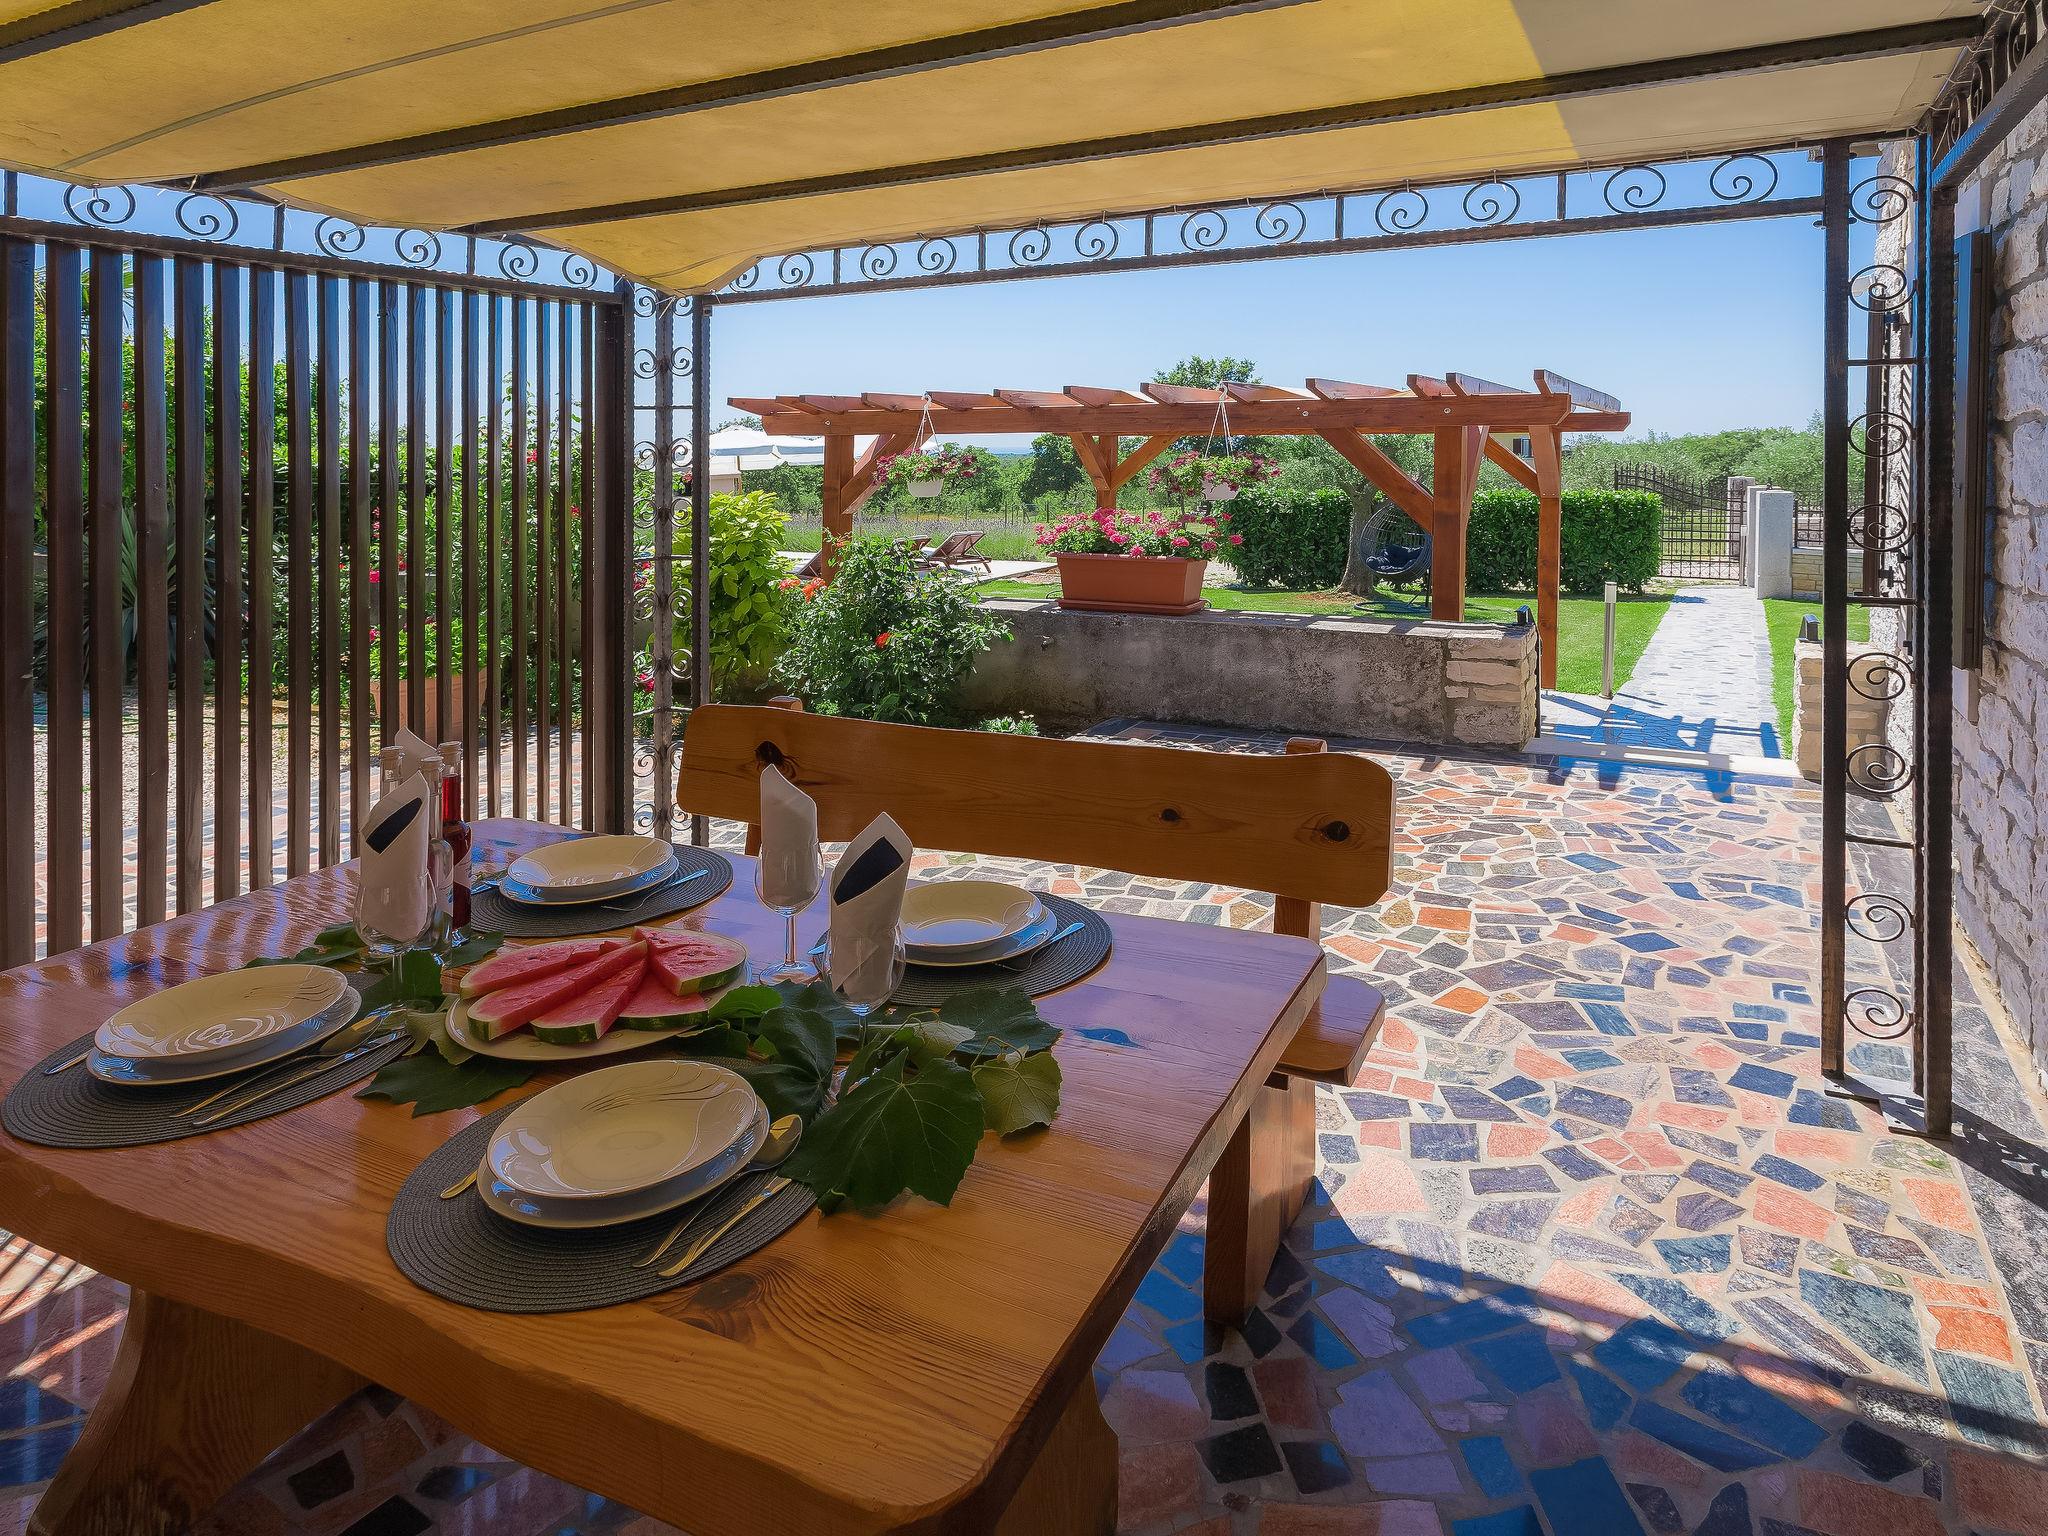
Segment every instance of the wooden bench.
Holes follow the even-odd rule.
[[[771,763],[818,801],[820,838],[844,842],[885,810],[921,848],[1102,867],[1157,879],[1214,883],[1274,893],[1274,931],[1321,940],[1321,903],[1370,906],[1391,884],[1392,782],[1385,768],[1359,755],[1325,753],[1320,740],[1290,740],[1285,756],[1248,755],[902,726],[805,714],[791,699],[774,707],[704,706],[690,714],[676,799],[687,811],[748,823],[748,852],[756,848],[760,768]],[[1315,1170],[1315,1084],[1352,1082],[1379,1029],[1385,1008],[1380,994],[1356,978],[1336,977],[1298,1032],[1209,1177],[1204,1308],[1210,1320],[1237,1325],[1253,1307],[1279,1247],[1306,1199]]]

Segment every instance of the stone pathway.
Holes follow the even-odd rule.
[[[1584,695],[1547,695],[1543,729],[1557,743],[1572,741],[1746,758],[1788,758],[1791,744],[1780,739],[1773,693],[1769,638],[1762,607],[1753,589],[1726,583],[1681,588],[1626,684],[1611,701]]]
[[[1802,783],[1705,783],[1697,773],[1376,753],[1398,776],[1396,890],[1375,910],[1326,913],[1332,965],[1371,976],[1390,996],[1385,1033],[1354,1085],[1319,1093],[1319,1185],[1243,1330],[1212,1330],[1199,1319],[1202,1207],[1192,1210],[1099,1356],[1096,1378],[1121,1444],[1125,1536],[1831,1536],[2048,1533],[2048,1478],[2037,1379],[2048,1366],[2048,1279],[2034,1254],[2043,1204],[2038,1111],[1981,1014],[1959,1008],[1959,1091],[1980,1134],[1946,1149],[1890,1135],[1869,1109],[1821,1091],[1814,1000],[1818,793]],[[373,1388],[306,1430],[198,1526],[204,1536],[669,1535],[669,1528],[503,1458],[414,1405]],[[126,1296],[115,1282],[17,1242],[0,1257],[0,1532],[13,1536],[107,1377]],[[1254,927],[1271,918],[1263,895],[1092,870],[928,853],[924,874],[1012,873],[1114,910]],[[1120,723],[1109,735],[1230,750],[1277,750],[1278,741]]]

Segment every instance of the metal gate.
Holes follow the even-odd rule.
[[[1673,474],[1650,465],[1617,463],[1611,472],[1614,489],[1642,491],[1658,495],[1662,505],[1660,575],[1690,580],[1742,580],[1745,506],[1730,495],[1728,477],[1696,478]]]

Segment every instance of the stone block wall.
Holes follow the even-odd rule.
[[[1847,691],[1847,752],[1853,757],[1859,748],[1888,740],[1891,706],[1887,660],[1890,653],[1881,647],[1866,645],[1850,647],[1850,686]],[[1822,775],[1824,667],[1821,644],[1801,641],[1795,644],[1795,698],[1793,755],[1800,772],[1808,779],[1818,783]]]

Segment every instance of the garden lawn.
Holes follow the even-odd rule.
[[[1803,619],[1810,614],[1819,615],[1821,603],[1811,599],[1768,599],[1763,601],[1771,648],[1773,693],[1782,740],[1788,747],[1793,738],[1794,710],[1794,648]],[[1848,609],[1848,633],[1851,644],[1868,642],[1870,610],[1852,603]]]
[[[857,518],[856,536],[896,539],[925,535],[933,548],[955,531],[979,530],[984,536],[973,553],[995,560],[1041,560],[1046,557],[1035,541],[1032,522],[981,515],[959,516]],[[793,551],[817,552],[822,542],[822,523],[792,516],[783,535],[783,547]]]
[[[1203,595],[1216,610],[1307,615],[1353,616],[1389,620],[1427,620],[1430,614],[1427,597],[1380,591],[1370,602],[1344,591],[1249,590],[1213,586],[1203,588]],[[1566,596],[1560,601],[1558,688],[1574,693],[1599,693],[1604,626],[1602,600]],[[1625,683],[1671,603],[1669,595],[1623,596],[1617,606],[1615,682],[1618,688]],[[1520,606],[1534,607],[1533,594],[1473,594],[1467,596],[1464,617],[1471,622],[1511,622]],[[982,596],[1042,601],[1058,595],[1058,583],[1000,580],[981,583],[975,589]]]

